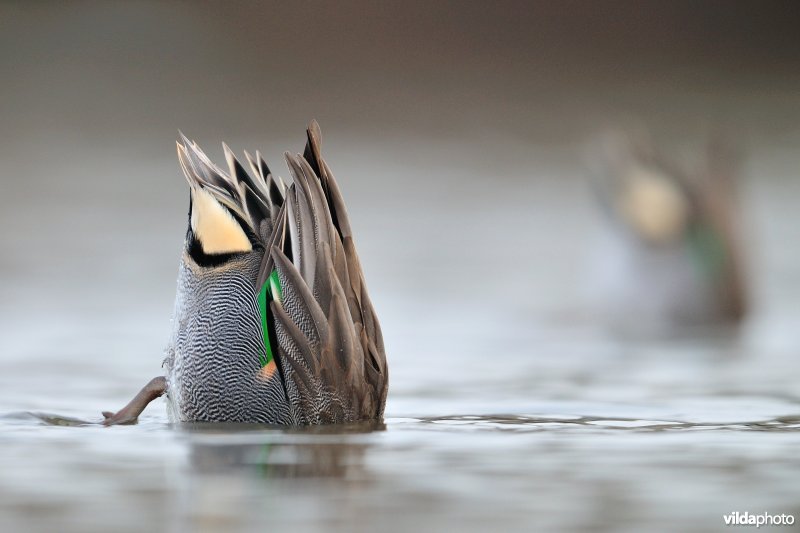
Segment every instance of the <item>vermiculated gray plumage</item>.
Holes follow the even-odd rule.
[[[388,372],[380,327],[367,292],[344,202],[334,177],[320,153],[320,131],[315,121],[311,123],[304,155],[285,154],[294,182],[287,188],[273,178],[262,157],[246,155],[251,176],[225,145],[228,173],[217,168],[194,143],[183,137],[178,146],[179,159],[190,186],[210,194],[236,221],[252,245],[250,250],[206,254],[200,237],[190,225],[180,266],[172,336],[165,360],[170,417],[177,421],[233,421],[298,425],[347,422],[382,418],[386,398]],[[277,272],[282,295],[268,303],[276,340],[275,371],[266,373],[260,362],[266,351],[257,297],[273,270]]]

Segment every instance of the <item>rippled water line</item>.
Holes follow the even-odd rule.
[[[258,432],[268,432],[271,437],[282,434],[293,437],[312,436],[316,437],[360,434],[378,430],[392,430],[413,427],[417,429],[452,431],[476,430],[505,431],[519,433],[539,431],[552,431],[566,429],[599,429],[644,432],[683,431],[699,430],[734,431],[800,432],[800,415],[779,416],[775,418],[731,423],[689,422],[674,420],[653,420],[617,417],[610,418],[598,416],[564,415],[539,416],[531,415],[499,414],[495,415],[457,415],[402,418],[388,418],[385,425],[368,424],[344,426],[327,426],[307,428],[286,428],[249,424],[185,424],[178,426],[163,424],[163,430],[175,429],[203,434],[221,434],[236,435],[240,438],[256,433],[255,439],[263,438]],[[99,423],[50,413],[18,412],[0,415],[0,419],[10,425],[37,425],[74,427],[99,426]]]
[[[432,417],[416,419],[420,424],[445,425],[450,432],[464,426],[475,426],[502,431],[521,432],[579,428],[583,427],[626,431],[649,432],[699,430],[758,431],[800,431],[800,416],[777,417],[773,419],[733,423],[702,423],[677,421],[645,420],[629,418],[607,418],[592,416],[562,417],[542,417],[521,415],[463,416]]]

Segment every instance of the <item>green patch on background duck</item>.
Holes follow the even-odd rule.
[[[724,270],[727,259],[727,250],[722,237],[710,224],[700,223],[694,226],[688,235],[688,244],[691,255],[696,265],[703,274],[712,279],[717,277]]]

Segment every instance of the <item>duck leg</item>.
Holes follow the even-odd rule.
[[[165,377],[160,376],[153,379],[144,386],[128,404],[116,413],[105,411],[102,413],[105,418],[103,424],[107,426],[121,424],[132,424],[136,422],[138,417],[148,404],[155,399],[161,396],[166,392],[167,384]]]

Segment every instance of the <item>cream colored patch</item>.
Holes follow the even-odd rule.
[[[191,187],[192,203],[191,227],[206,254],[217,254],[241,252],[247,252],[252,250],[252,245],[241,227],[234,217],[208,192],[200,188]]]
[[[684,230],[688,222],[689,214],[688,200],[673,181],[666,176],[654,170],[639,166],[634,166],[628,175],[627,185],[621,199],[621,208],[623,213],[643,237],[653,242],[666,242],[677,238]]]

